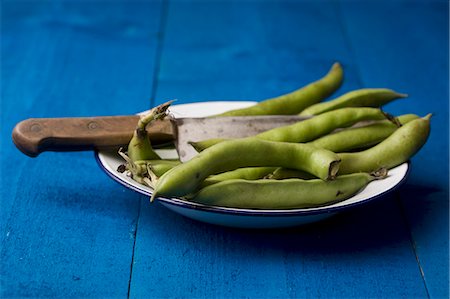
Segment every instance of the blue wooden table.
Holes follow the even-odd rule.
[[[442,1],[149,1],[66,1],[2,0],[1,7],[1,291],[1,298],[28,297],[211,298],[449,298],[449,120],[448,1]],[[401,188],[379,200],[344,212],[323,222],[300,227],[278,230],[246,230],[213,226],[185,218],[112,181],[99,169],[92,152],[46,153],[34,159],[22,155],[11,142],[11,131],[16,123],[26,118],[133,114],[175,97],[181,103],[215,100],[260,100],[288,92],[321,77],[334,61],[341,61],[345,71],[345,82],[336,95],[361,87],[386,87],[410,94],[409,98],[388,105],[385,110],[393,114],[414,113],[421,115],[433,112],[432,131],[427,144],[413,159],[410,177]]]

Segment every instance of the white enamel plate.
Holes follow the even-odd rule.
[[[362,204],[380,197],[401,184],[406,179],[410,164],[405,163],[390,170],[387,178],[371,182],[366,188],[354,196],[346,200],[322,207],[297,209],[277,210],[239,209],[203,205],[176,198],[159,197],[154,200],[175,212],[190,218],[208,223],[227,226],[249,228],[270,228],[294,226],[314,222],[328,217],[342,210]],[[253,102],[199,102],[201,103],[184,104],[171,106],[170,111],[175,117],[202,117],[217,114],[228,110],[246,107],[255,103]],[[151,188],[136,182],[124,174],[117,171],[118,166],[124,163],[123,159],[115,152],[105,151],[98,151],[96,155],[96,159],[103,170],[114,180],[127,187],[144,195],[151,196],[153,191]],[[162,158],[177,158],[176,150],[158,150]]]

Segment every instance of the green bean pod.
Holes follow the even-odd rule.
[[[159,155],[153,150],[150,140],[147,133],[144,129],[135,129],[133,136],[128,145],[127,153],[130,158],[134,161],[154,159],[160,159]]]
[[[337,153],[361,149],[370,147],[384,140],[398,129],[397,125],[388,120],[371,123],[367,125],[348,128],[321,137],[308,143],[317,147],[324,148]],[[414,114],[408,114],[397,117],[398,120],[402,125],[420,117]]]
[[[154,160],[161,159],[157,153],[153,149],[147,132],[146,127],[154,121],[160,119],[164,118],[166,115],[166,111],[172,102],[171,101],[160,105],[152,109],[145,115],[141,117],[133,134],[133,136],[128,145],[127,152],[128,157],[133,161],[146,160]]]
[[[398,129],[398,126],[387,120],[385,121],[380,121],[363,126],[359,126],[345,129],[322,137],[308,143],[314,146],[330,150],[337,153],[370,147],[382,141]],[[311,179],[315,177],[303,171],[280,167],[276,169],[271,173],[266,175],[266,178],[273,179],[285,179],[290,178]],[[402,125],[420,117],[414,114],[407,114],[397,117],[398,120]]]
[[[339,128],[348,127],[361,121],[374,120],[382,120],[389,117],[384,112],[377,108],[359,108],[343,108],[318,115],[291,125],[279,127],[269,130],[259,134],[255,135],[256,138],[264,140],[301,143],[308,142],[333,131]],[[215,144],[217,144],[225,140],[225,139],[216,138],[198,142],[193,142],[189,143],[198,151],[201,151]]]
[[[337,153],[370,147],[382,141],[398,129],[397,125],[388,120],[383,121],[378,121],[361,126],[353,127],[341,130],[337,132],[326,135],[308,143],[317,147],[327,149]],[[249,168],[243,168],[210,177],[203,182],[202,186],[208,185],[222,181],[232,179],[241,179],[252,180],[259,179],[264,177],[270,179],[284,179],[291,178],[310,179],[317,178],[306,172],[289,168],[259,167],[253,167]],[[403,125],[412,120],[419,118],[416,114],[406,114],[398,117],[398,121]],[[202,145],[203,141],[198,143]]]
[[[373,88],[371,89],[367,88],[365,89],[360,89],[349,92],[335,99],[328,101],[315,104],[308,107],[299,114],[302,116],[309,116],[316,115],[341,108],[350,107],[380,107],[396,99],[408,97],[404,94],[398,93],[392,90],[383,88]]]
[[[265,176],[265,178],[278,180],[294,178],[302,179],[305,180],[316,179],[318,178],[311,174],[304,171],[289,168],[285,168],[279,167],[273,171]]]
[[[210,138],[212,139],[208,139],[194,142],[192,141],[188,142],[188,144],[189,144],[199,153],[208,148],[219,143],[229,140],[230,139],[220,138]]]
[[[174,161],[160,160],[157,162],[151,162],[148,164],[149,168],[155,176],[159,178],[160,177],[165,173],[168,171],[181,163],[180,161]]]
[[[202,182],[202,187],[223,181],[227,180],[236,179],[254,180],[263,178],[267,175],[275,171],[278,167],[246,167],[242,168],[238,168],[238,169],[225,172],[215,175],[210,176]]]
[[[260,139],[275,141],[292,142],[308,142],[333,131],[337,129],[351,126],[360,121],[373,120],[384,120],[389,117],[384,112],[377,108],[343,108],[318,115],[291,125],[275,128],[261,133],[255,136]]]
[[[170,196],[183,196],[195,192],[200,185],[202,181],[211,175],[243,167],[270,166],[274,166],[289,167],[306,171],[311,173],[324,180],[333,179],[339,167],[339,160],[336,154],[330,151],[305,144],[301,144],[265,141],[250,137],[241,139],[232,140],[215,145],[202,152],[189,161],[179,165],[168,171],[157,181],[152,199],[157,195]]]
[[[287,94],[274,98],[265,100],[248,108],[238,109],[233,110],[217,115],[220,116],[237,116],[260,115],[270,115],[293,114],[297,114],[307,107],[319,102],[325,99],[338,89],[341,85],[343,80],[343,71],[341,66],[339,63],[335,63],[324,77],[297,90]]]
[[[425,143],[429,135],[430,129],[430,123],[431,113],[425,117],[410,121],[398,129],[387,138],[380,143],[364,151],[359,152],[345,153],[338,154],[342,160],[339,170],[339,174],[346,174],[360,172],[370,172],[381,167],[389,169],[399,165],[409,160]]]
[[[257,180],[251,181],[238,179],[225,181],[202,188],[190,201],[207,205],[234,208],[261,209],[283,209],[306,208],[316,207],[326,205],[347,199],[357,193],[376,177],[367,173],[359,173],[340,176],[332,181],[325,181],[318,179],[307,180],[297,179],[275,180]]]

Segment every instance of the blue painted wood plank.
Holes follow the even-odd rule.
[[[449,84],[448,67],[449,40],[448,21],[448,2],[415,2],[406,1],[400,2],[377,4],[343,3],[342,10],[348,33],[353,46],[357,62],[361,67],[362,82],[374,82],[380,86],[391,85],[410,95],[407,100],[389,105],[389,111],[400,113],[412,112],[422,115],[433,112],[431,135],[426,145],[412,160],[412,172],[407,184],[399,192],[411,229],[414,246],[429,294],[431,298],[448,298],[449,294],[449,204],[449,100],[448,96]],[[391,14],[395,11],[396,18],[383,17]]]
[[[160,206],[151,206],[147,203],[143,203],[139,225],[134,262],[131,297],[136,298],[186,297],[191,298],[243,297],[248,298],[283,298],[326,297],[353,298],[370,297],[374,298],[393,297],[400,298],[427,297],[411,248],[408,231],[401,219],[393,198],[389,197],[383,201],[369,206],[344,213],[321,223],[298,228],[278,230],[245,230],[217,227],[196,222],[175,214]]]
[[[250,3],[234,2],[198,1],[193,3],[169,2],[167,29],[164,35],[163,50],[156,97],[158,102],[176,98],[178,103],[213,100],[260,100],[292,91],[323,76],[335,61],[340,61],[347,70],[346,84],[335,95],[354,89],[359,85],[357,74],[344,37],[338,23],[325,20],[336,19],[335,11],[322,5],[310,6],[309,13],[303,13],[300,8],[302,4],[288,1],[281,5],[285,8],[280,10],[276,3],[269,4],[264,1],[257,1]],[[268,13],[267,7],[273,6],[273,12]],[[318,18],[325,21],[318,22]]]
[[[410,234],[400,206],[393,195],[378,202],[346,212],[322,223],[298,228],[279,230],[243,230],[212,226],[187,219],[175,214],[156,204],[142,203],[136,241],[130,296],[134,298],[160,297],[233,298],[301,298],[305,297],[378,298],[389,297],[402,298],[427,297],[426,291],[411,243]],[[336,2],[294,1],[278,2],[175,2],[169,2],[167,25],[164,36],[156,96],[157,103],[170,98],[178,98],[180,102],[233,99],[238,100],[259,100],[289,91],[320,77],[336,59],[345,65],[346,83],[337,94],[373,83],[361,81],[359,64],[355,61],[351,43],[345,32],[341,12]]]
[[[136,227],[141,197],[113,182],[98,168],[92,153],[45,153],[33,160],[21,154],[13,145],[10,136],[13,126],[20,120],[31,117],[84,116],[126,114],[148,109],[152,87],[155,54],[158,38],[161,3],[157,1],[148,2],[96,1],[41,2],[33,1],[2,1],[1,48],[2,97],[1,110],[1,168],[2,172],[1,191],[1,297],[127,297]]]

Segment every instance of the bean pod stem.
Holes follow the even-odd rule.
[[[154,160],[161,159],[157,153],[153,149],[148,135],[146,129],[146,127],[156,120],[163,119],[167,114],[167,110],[170,105],[173,101],[169,101],[156,107],[152,109],[146,114],[141,117],[133,134],[133,136],[128,145],[127,154],[129,158],[133,161],[146,160]]]

